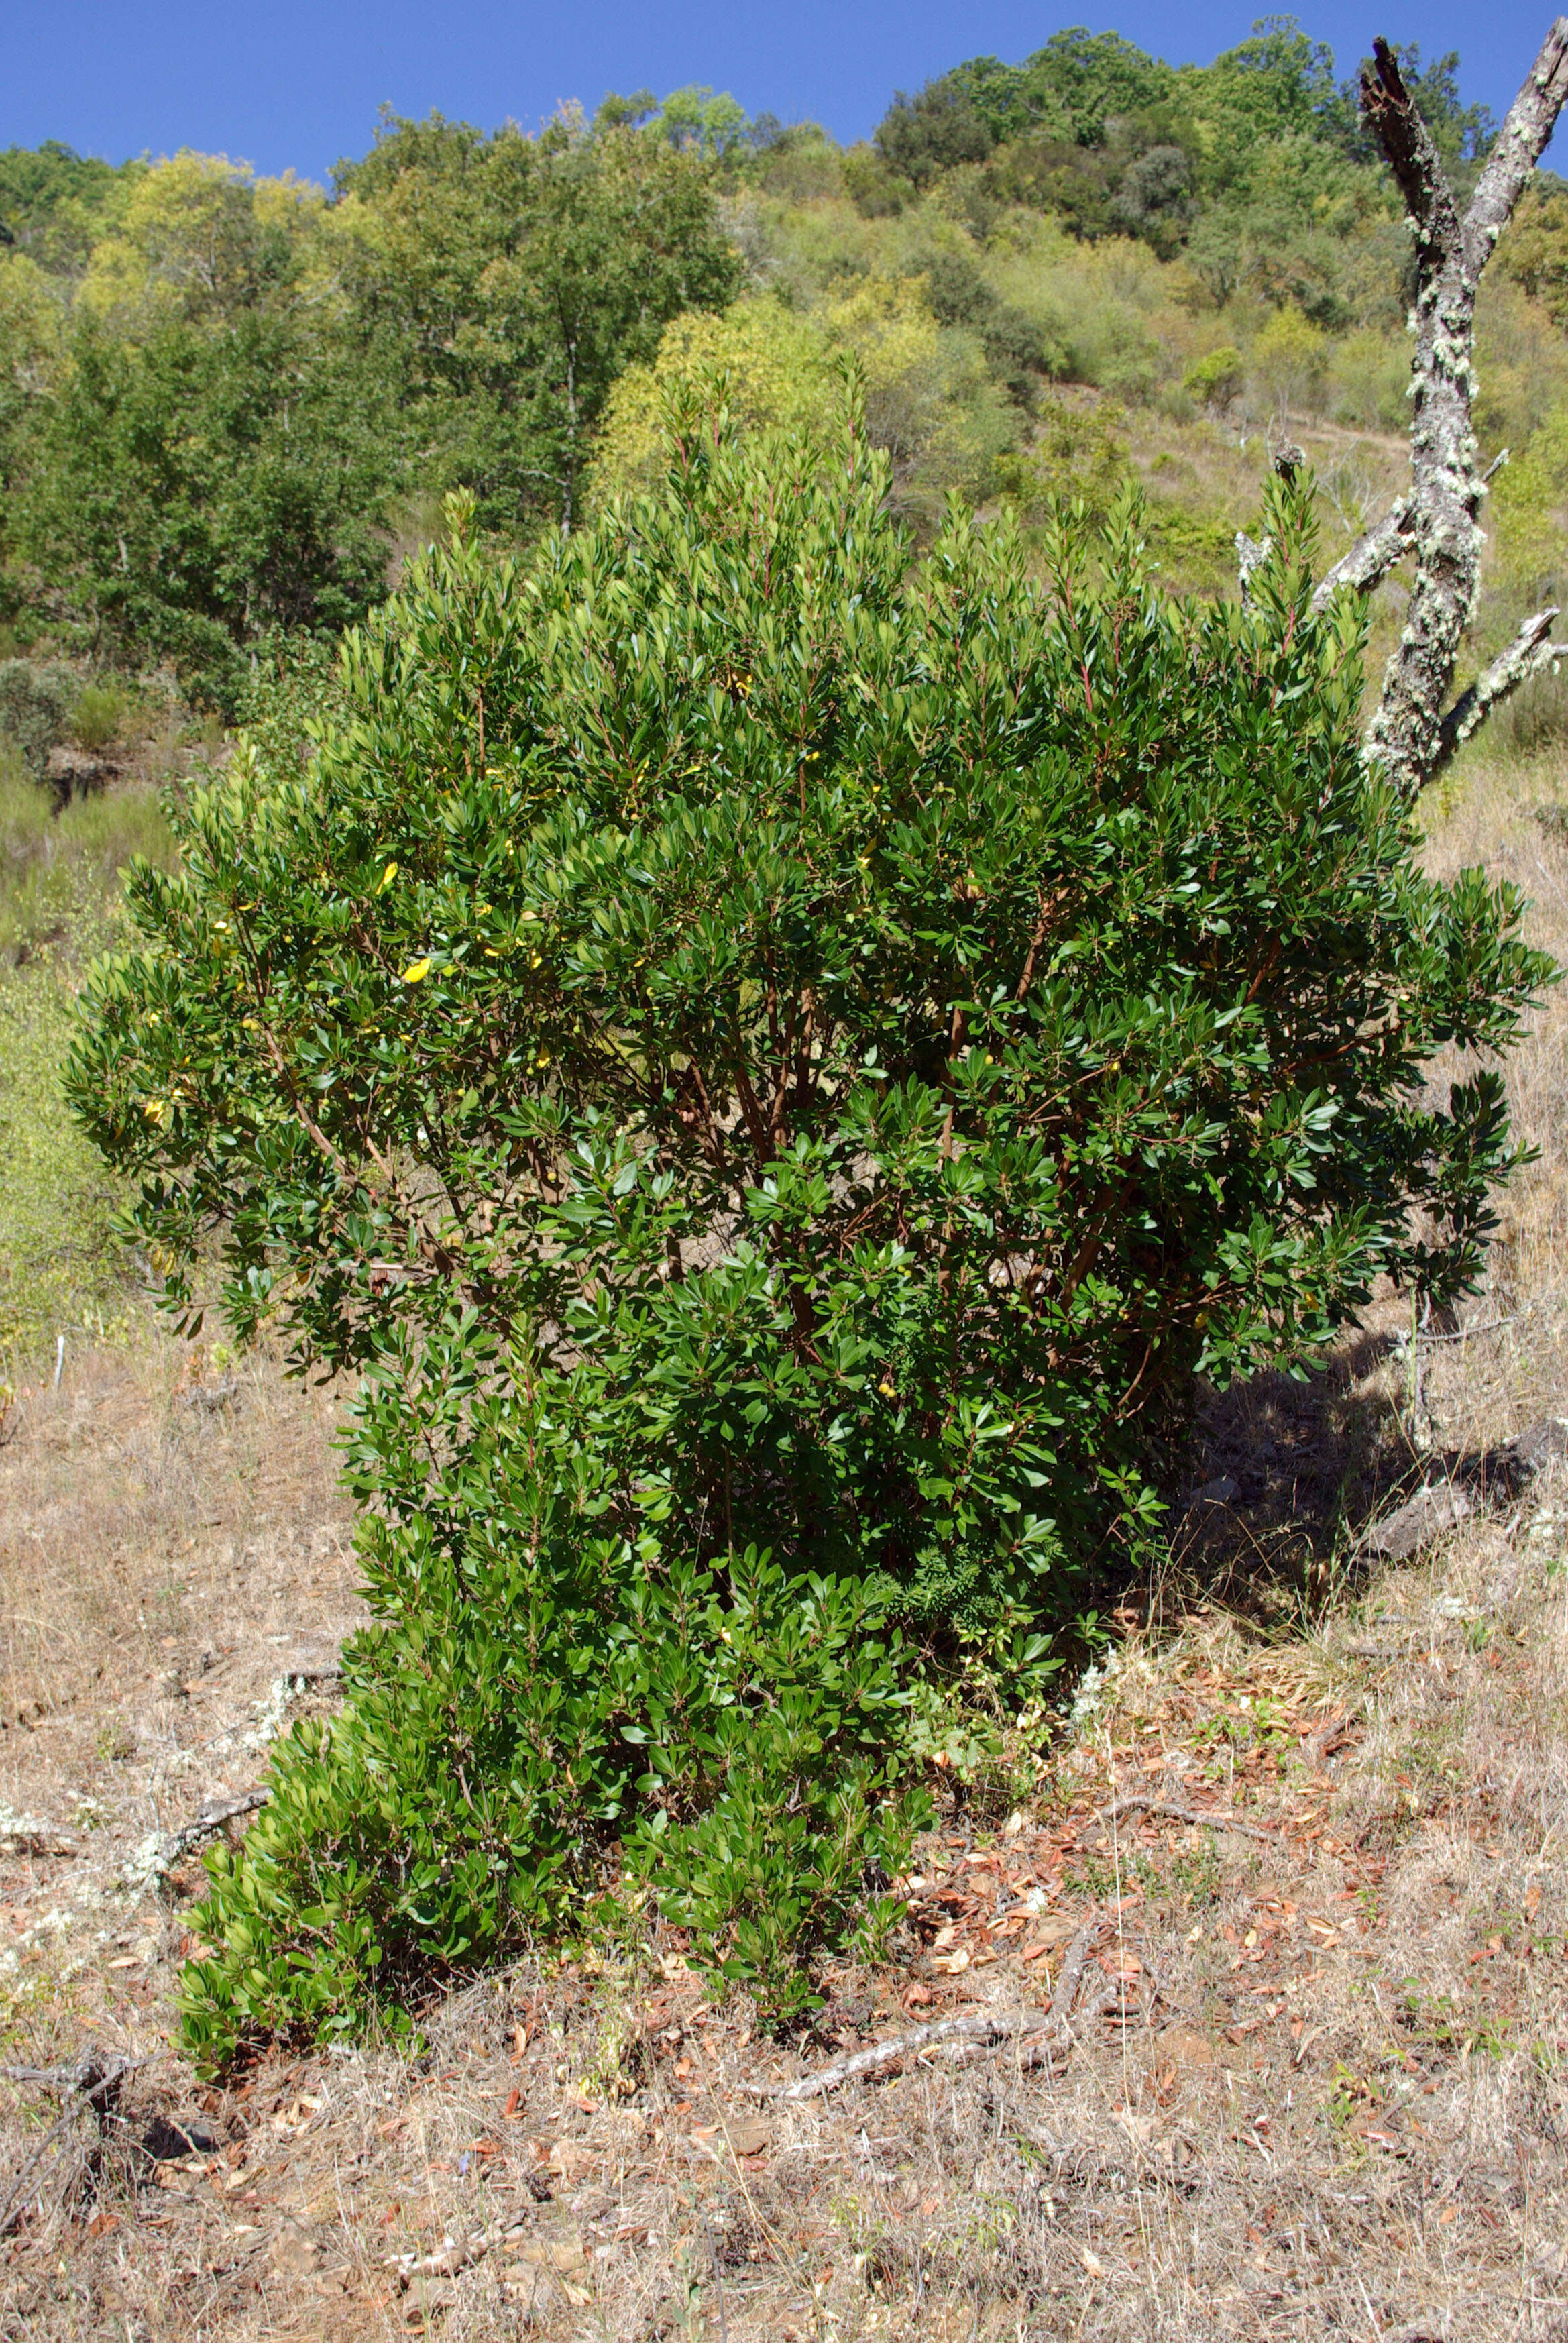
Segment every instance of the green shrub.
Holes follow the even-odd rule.
[[[114,1234],[114,1216],[124,1202],[122,1188],[73,1121],[62,1092],[61,1077],[74,1027],[74,990],[53,950],[45,947],[22,970],[0,973],[0,1373],[12,1380],[52,1353],[56,1334],[90,1329],[95,1339],[125,1313],[126,1262]]]
[[[53,1353],[56,1333],[90,1328],[95,1339],[126,1319],[127,1260],[114,1233],[114,1218],[125,1201],[123,1183],[113,1178],[67,1109],[61,1079],[75,1028],[75,993],[83,965],[128,936],[118,873],[136,854],[166,860],[172,846],[156,794],[149,789],[116,789],[75,800],[57,815],[10,743],[0,742],[0,1375],[23,1373]]]
[[[853,1584],[795,1578],[750,1549],[713,1570],[679,1559],[662,1573],[628,1555],[616,1537],[585,1535],[580,1513],[520,1468],[516,1413],[492,1403],[481,1411],[459,1475],[451,1475],[449,1512],[363,1541],[368,1594],[385,1621],[346,1656],[350,1704],[340,1723],[297,1726],[273,1765],[273,1799],[236,1855],[219,1850],[202,1923],[219,1948],[190,1966],[184,1986],[187,2041],[203,2065],[220,2066],[249,2035],[303,2024],[323,2034],[356,2027],[370,2007],[405,2032],[407,2000],[439,1975],[514,1947],[523,1933],[558,1928],[596,1895],[601,1849],[619,1836],[628,1885],[656,1891],[665,1918],[691,1928],[698,1955],[749,1986],[765,2020],[787,2019],[812,1997],[802,1958],[878,1917],[874,1874],[886,1875],[901,1857],[906,1835],[888,1763],[901,1697],[877,1611]],[[411,1472],[423,1419],[370,1411]],[[579,1464],[563,1444],[550,1460],[557,1486],[572,1489]]]
[[[76,677],[67,669],[57,664],[16,658],[0,661],[0,731],[16,746],[34,780],[42,780],[50,749],[65,739],[78,695]]]
[[[483,558],[461,525],[344,654],[346,708],[307,770],[243,751],[181,820],[182,868],[133,882],[147,950],[102,968],[70,1079],[77,1111],[139,1192],[129,1220],[186,1310],[196,1248],[216,1228],[231,1320],[284,1326],[303,1365],[365,1371],[348,1467],[376,1627],[351,1654],[345,1716],[283,1745],[272,1805],[240,1855],[218,1856],[186,2003],[189,2039],[214,2064],[256,2026],[335,2027],[591,1905],[616,1860],[777,2018],[809,1989],[791,1966],[859,1924],[901,1827],[891,1795],[912,1674],[969,1647],[1034,1689],[1056,1634],[1157,1529],[1194,1386],[1323,1342],[1387,1273],[1450,1295],[1473,1279],[1509,1145],[1499,1075],[1482,1065],[1438,1103],[1423,1085],[1438,1049],[1503,1047],[1548,967],[1514,940],[1518,897],[1473,871],[1443,887],[1416,870],[1408,813],[1360,755],[1360,613],[1312,614],[1310,505],[1277,488],[1250,611],[1173,607],[1150,582],[1131,505],[1098,540],[1064,522],[1038,586],[1011,525],[954,514],[919,570],[888,511],[889,469],[857,434],[743,446],[695,403],[677,417],[668,486],[544,547],[528,569]]]
[[[1026,455],[1005,457],[996,466],[1002,494],[1021,517],[1038,518],[1052,512],[1066,499],[1081,506],[1096,521],[1103,521],[1126,489],[1131,473],[1127,445],[1119,428],[1124,419],[1123,409],[1111,401],[1081,407],[1055,398],[1046,402],[1033,445]]]
[[[88,751],[107,748],[117,739],[128,711],[125,695],[115,686],[96,684],[85,687],[77,697],[70,717],[70,733],[78,746]]]
[[[1230,345],[1207,353],[1188,369],[1181,387],[1193,397],[1207,406],[1224,407],[1239,394],[1245,377],[1246,363],[1241,351]]]

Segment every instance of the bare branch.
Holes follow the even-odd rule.
[[[1238,561],[1241,603],[1244,609],[1249,605],[1251,576],[1266,562],[1272,548],[1272,538],[1265,535],[1261,541],[1254,539],[1244,531],[1238,531],[1234,539]]]
[[[1549,141],[1568,93],[1568,18],[1559,17],[1551,27],[1531,74],[1511,108],[1473,193],[1462,226],[1466,278],[1473,293],[1486,262]]]
[[[1397,62],[1385,39],[1374,38],[1372,65],[1362,74],[1361,98],[1362,115],[1374,133],[1400,187],[1418,238],[1445,256],[1458,248],[1460,226],[1456,206],[1436,146],[1400,75]]]
[[[1474,306],[1480,275],[1568,98],[1568,18],[1553,25],[1462,221],[1440,157],[1385,41],[1376,41],[1372,65],[1362,75],[1362,107],[1406,200],[1415,246],[1417,286],[1412,371],[1412,487],[1406,512],[1418,562],[1405,626],[1385,672],[1382,698],[1368,730],[1367,748],[1403,793],[1412,798],[1503,695],[1553,658],[1536,622],[1447,716],[1442,713],[1465,631],[1475,613],[1483,538],[1479,515],[1483,488],[1471,416]],[[1332,572],[1313,599],[1321,608],[1333,589]],[[1357,582],[1342,563],[1337,583]]]
[[[1372,591],[1392,567],[1415,546],[1415,535],[1409,500],[1401,498],[1381,522],[1362,535],[1342,558],[1325,574],[1313,593],[1312,607],[1315,613],[1322,613],[1337,590],[1343,588],[1365,593]]]
[[[236,1796],[206,1805],[193,1821],[166,1835],[158,1846],[155,1867],[160,1874],[168,1872],[186,1852],[236,1819],[256,1811],[270,1801],[270,1790],[258,1785]]]
[[[1280,1836],[1276,1831],[1250,1824],[1231,1814],[1192,1806],[1139,1793],[1122,1796],[1095,1816],[1096,1823],[1103,1826],[1137,1813],[1144,1813],[1196,1825],[1236,1834],[1275,1844]]]
[[[126,2058],[93,2047],[70,2065],[46,2068],[8,2065],[0,2067],[0,2077],[20,2087],[45,2089],[61,2097],[83,2097],[89,2106],[108,2106],[126,2076],[148,2063],[146,2058]]]
[[[1549,640],[1550,629],[1559,612],[1556,607],[1550,607],[1524,621],[1514,640],[1462,695],[1442,720],[1436,769],[1440,769],[1483,722],[1493,708],[1534,675],[1553,669],[1568,653],[1568,647]]]
[[[9,2236],[23,2214],[34,2174],[50,2147],[66,2131],[84,2107],[95,2114],[101,2131],[107,2118],[116,2112],[122,2084],[127,2076],[148,2062],[145,2059],[129,2059],[92,2047],[70,2066],[43,2069],[21,2066],[0,2068],[5,2078],[22,2087],[46,2089],[67,2102],[64,2114],[36,2145],[19,2169],[0,2213],[0,2239]]]
[[[74,1856],[82,1853],[80,1840],[73,1834],[35,1817],[10,1815],[0,1823],[0,1850],[8,1854],[43,1858],[53,1856]]]
[[[982,2016],[957,2018],[920,2026],[841,2059],[790,2085],[772,2087],[753,2087],[760,2096],[775,2097],[786,2102],[798,2102],[819,2096],[848,2081],[879,2070],[928,2046],[957,2041],[982,2044],[996,2043],[1022,2035],[1039,2035],[1051,2031],[1054,2017],[1040,2010],[996,2011]]]
[[[1050,2013],[1053,2024],[1064,2026],[1071,2016],[1091,1945],[1104,1923],[1100,1914],[1093,1914],[1074,1936],[1064,1956]]]

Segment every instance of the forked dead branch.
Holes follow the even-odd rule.
[[[1568,17],[1553,24],[1492,150],[1468,206],[1462,216],[1440,156],[1385,39],[1378,38],[1362,84],[1362,108],[1404,197],[1416,259],[1410,492],[1324,576],[1313,601],[1322,609],[1342,586],[1369,593],[1411,551],[1417,558],[1404,627],[1387,669],[1366,742],[1404,795],[1413,797],[1476,730],[1494,707],[1533,677],[1556,666],[1566,648],[1551,638],[1558,609],[1549,607],[1524,619],[1513,641],[1445,710],[1464,635],[1475,614],[1484,535],[1479,516],[1485,486],[1472,417],[1475,301],[1483,272],[1552,135],[1568,92]],[[1244,578],[1251,548],[1242,546]]]

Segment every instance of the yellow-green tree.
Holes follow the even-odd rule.
[[[609,398],[595,474],[598,497],[651,482],[658,468],[663,418],[668,400],[682,384],[722,377],[730,417],[744,429],[802,427],[825,420],[839,399],[845,362],[851,362],[861,385],[868,437],[892,457],[897,494],[905,506],[934,506],[950,488],[983,497],[993,484],[996,458],[1012,441],[1016,426],[1003,397],[989,379],[978,336],[938,323],[922,277],[871,276],[808,311],[792,310],[772,296],[748,296],[720,317],[686,316],[667,327],[653,363],[628,369]]]

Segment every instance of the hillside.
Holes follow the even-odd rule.
[[[1141,479],[1172,586],[1220,591],[1271,437],[1309,426],[1332,524],[1352,534],[1386,492],[1404,422],[1409,257],[1401,203],[1325,48],[1282,18],[1208,66],[1173,71],[1112,35],[1060,33],[1019,67],[980,58],[894,102],[871,143],[842,150],[811,124],[783,126],[700,90],[606,99],[591,117],[569,107],[536,138],[441,120],[385,119],[368,154],[339,165],[328,190],[195,153],[111,168],[55,146],[0,155],[1,618],[13,649],[175,682],[197,704],[233,717],[255,652],[291,636],[329,637],[377,599],[453,487],[469,487],[498,540],[516,543],[580,511],[646,461],[654,384],[686,365],[729,367],[741,408],[760,417],[821,407],[835,351],[852,350],[867,370],[870,432],[895,455],[901,499],[920,528],[950,489],[1038,515],[1061,492],[1102,507],[1124,478]],[[1560,574],[1568,192],[1543,176],[1506,236],[1483,291],[1479,424],[1489,455],[1512,451],[1494,489],[1499,562],[1513,592],[1543,599]],[[1474,175],[1493,126],[1461,97],[1456,57],[1422,68],[1410,49],[1411,83],[1461,187]]]
[[[1017,65],[971,58],[847,146],[701,88],[573,106],[536,136],[443,120],[386,120],[321,188],[187,151],[116,167],[55,145],[0,154],[0,2338],[1458,2338],[1568,2333],[1568,717],[1555,671],[1539,674],[1395,813],[1362,745],[1352,617],[1297,674],[1313,575],[1291,586],[1292,528],[1330,564],[1404,494],[1413,280],[1403,202],[1362,121],[1352,78],[1289,18],[1211,64],[1174,70],[1111,35],[1058,33]],[[920,1543],[928,1514],[871,1481],[883,1592],[839,1556],[827,1473],[859,1425],[888,1487],[930,1353],[956,1359],[960,1207],[980,1218],[976,1098],[996,1115],[1000,1191],[1036,1155],[1083,1166],[1083,1243],[1068,1245],[1018,1485],[1054,1492],[1032,1597],[975,1500],[960,1535]],[[1473,623],[1455,680],[1568,586],[1568,184],[1536,173],[1483,280],[1474,342],[1488,531]],[[862,1105],[818,1158],[782,1076],[710,1105],[689,1006],[743,998],[794,1049],[793,1001],[736,973],[764,868],[806,950],[842,917],[877,1046],[839,1040],[866,1088],[889,1081],[887,1038],[937,1016],[931,1081],[910,1078],[896,1228]],[[616,565],[616,502],[647,488],[718,376],[742,448],[838,413],[848,357],[885,473],[833,506],[808,462],[686,638],[652,630]],[[1220,1195],[1255,1159],[1298,1222],[1244,1227],[1268,1298],[1228,1383],[1209,1342],[1230,1273],[1213,1268],[1180,1357],[1180,1407],[1137,1431],[1131,1403],[1189,1262],[1133,1220],[1141,1317],[1117,1323],[1102,1160]],[[1020,725],[990,745],[986,634],[973,613],[1081,614],[1101,580],[1118,661],[1068,669],[1073,723],[1035,745],[1067,875],[1053,892],[1030,866],[1023,943],[988,995],[980,912],[1012,885]],[[1276,979],[1297,906],[1277,887],[1256,970],[1233,940],[1254,872],[1377,830],[1302,950],[1377,960],[1282,1105],[1246,1014],[1292,1023],[1322,970]],[[911,1487],[942,1515],[973,1455],[980,1494],[1009,1336],[996,1294],[1045,1280],[1046,1247],[976,1245],[980,1405],[908,1435]],[[1060,1122],[1001,1121],[1000,1058],[1033,1048],[1030,985],[1051,918]],[[1404,71],[1462,199],[1497,137],[1457,59]],[[917,827],[928,782],[988,757],[1010,779],[967,831]],[[797,1517],[808,1627],[767,1624],[771,1547],[753,1526]],[[1161,1050],[1196,1002],[1208,1090],[1175,1133]],[[800,1334],[815,1247],[851,1266],[837,1348]],[[1370,596],[1367,699],[1404,620],[1408,576]],[[696,570],[678,514],[626,540],[685,587]],[[757,478],[713,458],[703,561]],[[1072,992],[1079,964],[1184,940],[1101,991]],[[809,731],[800,642],[850,679]],[[1350,1141],[1343,1058],[1394,1068]],[[285,1812],[286,1860],[204,1906]],[[331,1817],[336,1745],[359,1765],[361,1838]],[[398,1704],[445,1719],[415,1778]],[[798,1098],[829,1059],[810,980]],[[795,606],[755,584],[800,533]],[[541,1687],[537,1748],[504,1704],[522,1676]],[[1083,1397],[1094,1477],[1052,1436]],[[250,1182],[226,1233],[206,1166]],[[840,642],[811,595],[843,558]],[[126,872],[139,870],[146,937],[133,970]],[[1239,597],[1237,531],[1274,539]],[[1312,1146],[1263,1151],[1298,1107]]]

